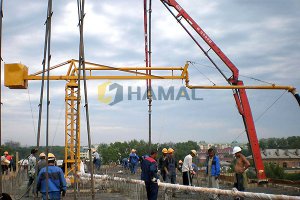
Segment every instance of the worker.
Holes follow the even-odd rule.
[[[167,167],[166,165],[166,161],[168,153],[168,152],[167,148],[163,148],[162,151],[162,155],[159,159],[158,164],[158,168],[160,172],[163,182],[167,182],[167,173],[165,169]]]
[[[176,184],[177,165],[177,162],[174,155],[174,150],[173,148],[169,148],[168,151],[168,155],[166,159],[166,165],[165,169],[168,177],[168,182],[172,184]],[[176,195],[174,188],[172,191],[172,197],[175,197]]]
[[[44,152],[42,152],[41,154],[40,152],[39,159],[37,167],[38,172],[39,174],[39,172],[42,168],[46,166],[47,162],[46,164],[46,156]]]
[[[98,152],[97,153],[96,149],[92,149],[93,162],[95,169],[96,173],[99,173],[100,172],[101,162],[100,156]]]
[[[8,151],[5,151],[4,154],[6,159],[10,162],[8,166],[7,167],[7,172],[10,172],[12,167],[13,161],[13,157],[10,155],[9,155]]]
[[[36,149],[32,149],[31,152],[30,156],[28,158],[28,179],[27,190],[25,196],[28,197],[29,197],[29,193],[31,186],[32,188],[32,192],[34,195],[34,188],[32,184],[33,184],[35,178],[36,162],[36,153],[39,151]]]
[[[236,181],[234,185],[239,191],[243,191],[245,190],[245,186],[247,183],[247,182],[246,170],[249,168],[250,164],[248,160],[246,158],[241,152],[243,150],[238,146],[234,146],[232,154],[236,155],[235,156],[235,166],[234,164],[235,177]],[[238,197],[237,199],[244,199],[239,197]]]
[[[136,150],[134,149],[132,149],[130,154],[129,155],[129,163],[130,169],[132,174],[135,174],[136,172],[139,159],[139,157],[136,153]]]
[[[10,161],[6,159],[5,154],[2,156],[1,157],[1,167],[2,169],[1,173],[3,174],[7,174],[8,172],[8,167],[10,163]]]
[[[157,152],[156,150],[152,150],[150,154],[150,156],[144,158],[143,162],[141,164],[142,173],[141,174],[141,179],[144,180],[147,193],[147,199],[150,200],[156,200],[158,196],[158,183],[159,179],[158,172],[158,166],[156,160],[157,156]]]
[[[173,184],[176,184],[176,174],[177,166],[177,162],[174,155],[174,149],[170,148],[168,150],[168,155],[166,159],[166,169],[168,177],[168,181]]]
[[[184,161],[180,160],[178,162],[178,167],[177,168],[179,172],[182,172],[182,168],[183,162]]]
[[[219,188],[219,184],[220,168],[220,161],[218,156],[216,155],[215,154],[215,149],[211,148],[209,148],[207,153],[208,153],[206,160],[206,171],[208,186],[210,188]],[[218,195],[214,194],[209,195],[211,196],[210,199],[219,199]]]
[[[126,156],[126,158],[123,158],[121,162],[122,163],[122,167],[127,170],[128,168],[129,170],[129,160]]]
[[[192,165],[192,158],[196,156],[197,154],[196,150],[191,150],[189,154],[186,156],[185,157],[183,162],[182,171],[183,185],[190,185],[191,187],[192,183],[191,175],[195,173],[193,170]]]
[[[64,176],[64,174],[61,168],[56,166],[55,165],[55,155],[51,153],[48,153],[48,198],[46,197],[47,190],[46,185],[47,187],[46,179],[47,181],[46,174],[47,167],[42,168],[38,175],[37,182],[37,193],[40,191],[42,194],[42,198],[44,199],[51,199],[60,200],[61,194],[62,191],[62,196],[65,196],[66,192],[66,180]]]

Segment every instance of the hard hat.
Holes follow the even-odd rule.
[[[52,153],[48,153],[48,160],[55,160],[55,155]]]
[[[196,150],[191,150],[191,153],[195,155],[196,157],[197,153]]]
[[[182,163],[184,162],[181,160],[179,160],[180,165]]]
[[[8,155],[8,151],[5,151],[4,154],[7,155]]]
[[[168,154],[168,150],[165,148],[163,148],[162,151],[162,153],[166,154],[167,152]]]
[[[131,152],[136,152],[136,150],[134,149],[132,149]]]
[[[174,151],[174,149],[170,148],[168,149],[168,153],[173,153]]]
[[[92,148],[92,152],[96,152],[96,149],[94,148]]]
[[[233,154],[243,151],[242,150],[239,146],[235,146],[233,149],[232,155]]]
[[[39,157],[41,158],[42,157],[46,157],[45,153],[43,152],[41,153],[40,153]]]

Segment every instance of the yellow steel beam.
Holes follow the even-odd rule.
[[[155,71],[159,70],[180,71],[185,69],[182,67],[150,67],[152,68],[146,67],[123,67],[119,68],[113,67],[102,66],[100,67],[95,68],[91,67],[86,67],[86,70],[116,70],[126,71],[131,70],[148,70]]]
[[[236,85],[220,86],[216,85],[212,86],[202,86],[196,85],[198,86],[188,85],[187,83],[186,87],[190,89],[263,89],[280,90],[286,90],[290,92],[292,92],[297,89],[292,86],[272,85],[268,86],[242,86]]]
[[[91,76],[86,76],[86,79],[89,80],[99,80],[103,79],[108,80],[137,80],[154,79],[185,79],[185,77],[183,76],[158,76],[154,75],[132,76],[98,76],[95,75]],[[51,76],[50,75],[49,80],[76,80],[79,78],[76,76]],[[37,76],[29,75],[24,77],[24,80],[42,80],[42,78],[41,76]],[[83,80],[83,77],[81,77],[81,80]]]

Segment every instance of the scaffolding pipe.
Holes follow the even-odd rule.
[[[210,194],[223,195],[235,197],[240,197],[256,199],[264,200],[262,199],[283,200],[300,200],[300,197],[298,196],[279,195],[260,193],[244,192],[238,191],[235,187],[231,190],[225,190],[213,188],[198,187],[181,185],[177,184],[172,184],[168,183],[158,182],[158,186],[165,189],[171,189],[175,190],[188,191],[192,192]],[[113,177],[106,175],[94,175],[94,178],[95,182],[104,181],[111,181],[135,184],[144,185],[144,181],[140,180],[132,179],[121,178],[117,177]],[[91,174],[82,174],[80,179],[84,181],[85,180],[87,180],[91,178]]]

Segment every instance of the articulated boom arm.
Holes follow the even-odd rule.
[[[161,1],[176,19],[184,29],[188,33],[203,52],[214,65],[218,68],[208,54],[208,51],[205,51],[183,24],[180,21],[182,16],[188,23],[199,35],[206,43],[218,56],[231,71],[233,76],[228,79],[222,74],[229,84],[233,85],[242,86],[244,85],[243,82],[238,79],[239,73],[238,69],[236,67],[229,59],[212,40],[200,27],[186,12],[175,0],[161,0]],[[234,98],[236,102],[238,110],[242,117],[245,127],[245,128],[251,148],[254,162],[256,169],[258,180],[261,182],[267,181],[262,160],[258,141],[254,123],[249,102],[247,96],[245,89],[234,89]],[[177,10],[178,14],[176,16],[168,7],[169,5]],[[219,70],[221,74],[222,72]]]
[[[229,59],[213,41],[201,28],[186,12],[175,0],[161,0],[164,5],[168,5],[175,8],[177,10],[178,14],[177,13],[176,18],[179,22],[180,21],[180,17],[183,17],[190,25],[209,46],[220,58],[228,67],[232,72],[232,77],[227,81],[229,81],[233,84],[237,83],[238,78],[239,74],[239,70],[236,67]],[[204,51],[205,55],[206,54],[208,53]]]

